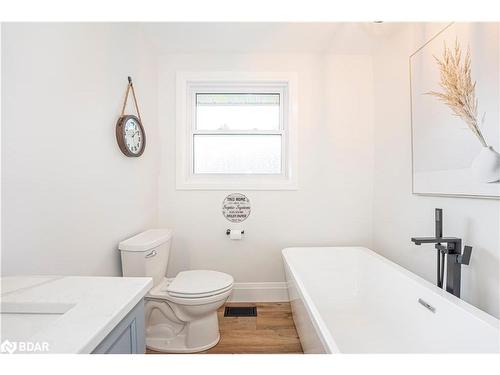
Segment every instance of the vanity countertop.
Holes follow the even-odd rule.
[[[1,341],[19,342],[46,343],[49,353],[90,353],[141,300],[152,286],[152,279],[145,277],[94,277],[72,276],[13,276],[1,278],[1,302],[2,334]]]

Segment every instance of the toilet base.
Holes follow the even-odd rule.
[[[228,288],[221,293],[205,297],[187,298],[175,297],[162,290],[167,285],[159,284],[156,290],[152,290],[145,299],[146,340],[146,347],[152,350],[167,353],[195,353],[204,351],[213,347],[219,342],[220,336],[217,310],[227,301],[232,289]]]
[[[185,342],[186,340],[185,335],[180,335],[175,337],[171,339],[155,338],[146,338],[146,347],[152,350],[165,353],[195,353],[204,351],[209,349],[217,345],[220,340],[220,333],[214,341],[206,345],[194,348],[189,348],[185,347]]]
[[[146,334],[146,345],[149,349],[166,353],[194,353],[206,350],[216,345],[220,339],[217,311],[213,309],[224,302],[225,299],[220,301],[214,306],[211,304],[192,307],[175,305],[168,302],[150,301],[146,300],[146,319],[147,323]],[[202,316],[185,315],[190,312],[200,312]],[[204,307],[211,311],[207,313],[204,309]],[[173,315],[175,309],[178,315]],[[184,318],[183,322],[179,317]],[[173,306],[173,310],[169,308]]]

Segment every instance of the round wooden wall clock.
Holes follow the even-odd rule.
[[[126,156],[133,157],[139,157],[144,151],[146,142],[145,133],[141,122],[138,117],[131,115],[122,115],[119,119],[116,125],[116,137],[120,149]]]
[[[145,149],[146,141],[146,137],[140,116],[140,114],[131,77],[128,77],[128,84],[124,103],[122,108],[122,112],[116,124],[116,137],[119,147],[123,154],[129,157],[138,157],[142,155]],[[130,89],[132,91],[135,107],[137,112],[137,116],[133,115],[125,115],[124,113]]]

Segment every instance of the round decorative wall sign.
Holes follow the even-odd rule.
[[[222,207],[222,212],[224,216],[227,220],[231,222],[238,223],[243,221],[247,219],[250,214],[251,210],[250,202],[248,198],[244,195],[239,193],[234,193],[229,195],[224,199]]]

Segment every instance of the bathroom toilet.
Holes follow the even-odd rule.
[[[120,242],[119,247],[121,254],[123,276],[128,277],[148,276],[153,278],[153,287],[145,297],[146,341],[146,346],[153,350],[171,353],[192,353],[206,350],[216,345],[220,338],[217,314],[217,309],[223,305],[231,293],[233,286],[233,277],[221,272],[206,270],[193,270],[180,272],[173,280],[165,278],[170,250],[172,231],[167,229],[152,229],[141,233],[124,241]]]

